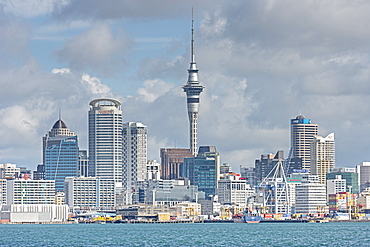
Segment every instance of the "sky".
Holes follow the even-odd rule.
[[[87,117],[90,101],[99,98],[113,98],[122,102],[123,122],[142,122],[148,128],[148,159],[159,160],[159,148],[189,148],[189,126],[186,105],[186,96],[181,87],[187,82],[187,71],[190,61],[191,20],[194,7],[195,39],[195,53],[200,83],[205,86],[201,99],[198,123],[198,145],[212,145],[217,147],[222,162],[229,163],[235,172],[239,172],[239,165],[250,166],[262,155],[284,150],[287,157],[290,146],[290,120],[300,114],[319,125],[319,135],[326,136],[331,132],[335,133],[337,167],[353,167],[364,161],[370,161],[370,56],[370,2],[363,0],[232,0],[173,1],[167,0],[26,0],[0,0],[0,163],[13,163],[34,170],[42,161],[42,138],[58,119],[60,108],[62,120],[78,135],[80,149],[87,149]]]

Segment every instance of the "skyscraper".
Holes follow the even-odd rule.
[[[118,183],[122,183],[122,112],[120,108],[121,104],[120,102],[114,99],[97,99],[90,102],[89,119],[89,166],[88,170],[89,176],[98,177],[101,179],[112,179]]]
[[[322,184],[326,184],[326,175],[331,169],[335,167],[335,146],[334,133],[330,133],[327,137],[315,136],[314,142],[311,145],[311,174],[319,176],[319,182]]]
[[[181,177],[181,166],[184,162],[184,158],[190,158],[194,157],[191,153],[189,149],[171,148],[161,148],[160,150],[161,166],[161,178],[165,180],[167,180],[176,179]]]
[[[295,119],[291,119],[291,146],[292,154],[291,158],[302,158],[302,169],[310,169],[310,145],[314,140],[314,136],[318,135],[318,124],[312,124],[310,119],[305,119],[305,117],[299,114]]]
[[[64,187],[64,178],[71,176],[78,176],[78,141],[77,137],[74,132],[70,131],[62,120],[59,119],[53,126],[51,130],[43,137],[43,160],[45,167],[45,180],[55,180],[55,191],[63,191]]]
[[[191,152],[195,157],[197,154],[197,126],[199,107],[200,102],[199,97],[204,88],[198,81],[198,71],[195,60],[194,47],[194,20],[192,20],[192,29],[191,52],[191,57],[190,68],[188,71],[188,80],[187,84],[182,87],[187,96],[187,102],[188,114],[190,126],[190,148]]]
[[[184,164],[182,165],[181,174],[183,177],[187,178],[191,181],[191,185],[197,185],[199,190],[205,192],[206,196],[215,195],[218,185],[217,183],[220,178],[220,156],[215,146],[200,146],[198,156],[193,158],[184,158]]]
[[[123,136],[122,134],[123,142],[123,189],[134,189],[136,181],[144,181],[146,176],[147,156],[147,131],[146,126],[141,123],[133,122],[130,122],[123,124]]]

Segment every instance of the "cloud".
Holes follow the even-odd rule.
[[[129,0],[108,0],[103,2],[98,0],[70,0],[67,4],[59,5],[55,5],[53,15],[55,18],[63,20],[84,19],[100,20],[115,19],[126,19],[146,21],[155,19],[176,18],[180,16],[190,16],[191,7],[196,5],[195,10],[197,12],[201,9],[213,7],[212,6],[218,2],[209,0],[197,1],[192,0],[184,2],[178,2],[167,0],[147,1],[137,1],[133,2]]]
[[[59,60],[67,63],[70,68],[81,70],[91,70],[105,74],[109,74],[118,69],[123,69],[117,65],[120,64],[122,67],[124,52],[130,44],[130,39],[120,32],[114,33],[109,24],[105,23],[99,23],[92,28],[74,37],[66,42],[63,47],[55,52]]]
[[[174,87],[174,85],[169,83],[167,83],[159,79],[155,79],[153,80],[147,80],[142,84],[146,87],[144,88],[139,88],[137,92],[139,96],[141,96],[143,101],[149,103],[153,102],[154,101],[159,97],[167,93],[170,89]]]

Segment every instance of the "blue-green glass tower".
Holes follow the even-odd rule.
[[[54,125],[52,129],[43,138],[43,160],[45,167],[45,180],[55,180],[55,191],[64,191],[64,181],[66,177],[78,177],[78,166],[79,162],[78,155],[79,148],[78,147],[78,139],[74,132],[70,131],[62,120],[59,119]]]
[[[184,162],[181,169],[181,176],[190,180],[191,185],[195,185],[198,186],[198,190],[205,192],[205,196],[216,195],[217,183],[219,179],[220,173],[220,157],[215,146],[200,146],[199,149],[198,156],[193,158],[184,158]]]

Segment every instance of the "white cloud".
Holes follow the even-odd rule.
[[[139,88],[137,92],[139,96],[141,96],[143,101],[149,103],[153,102],[154,101],[159,97],[166,94],[170,89],[174,87],[174,85],[169,83],[167,83],[159,79],[155,79],[153,80],[147,80],[142,84],[146,87],[144,88]]]
[[[130,45],[130,39],[122,33],[122,29],[118,33],[114,33],[109,24],[105,23],[98,23],[92,28],[82,33],[67,41],[62,48],[56,51],[56,54],[59,60],[68,63],[69,67],[80,70],[83,69],[93,70],[104,74],[108,74],[118,69],[123,69],[117,65],[122,64],[123,60],[124,52]]]

